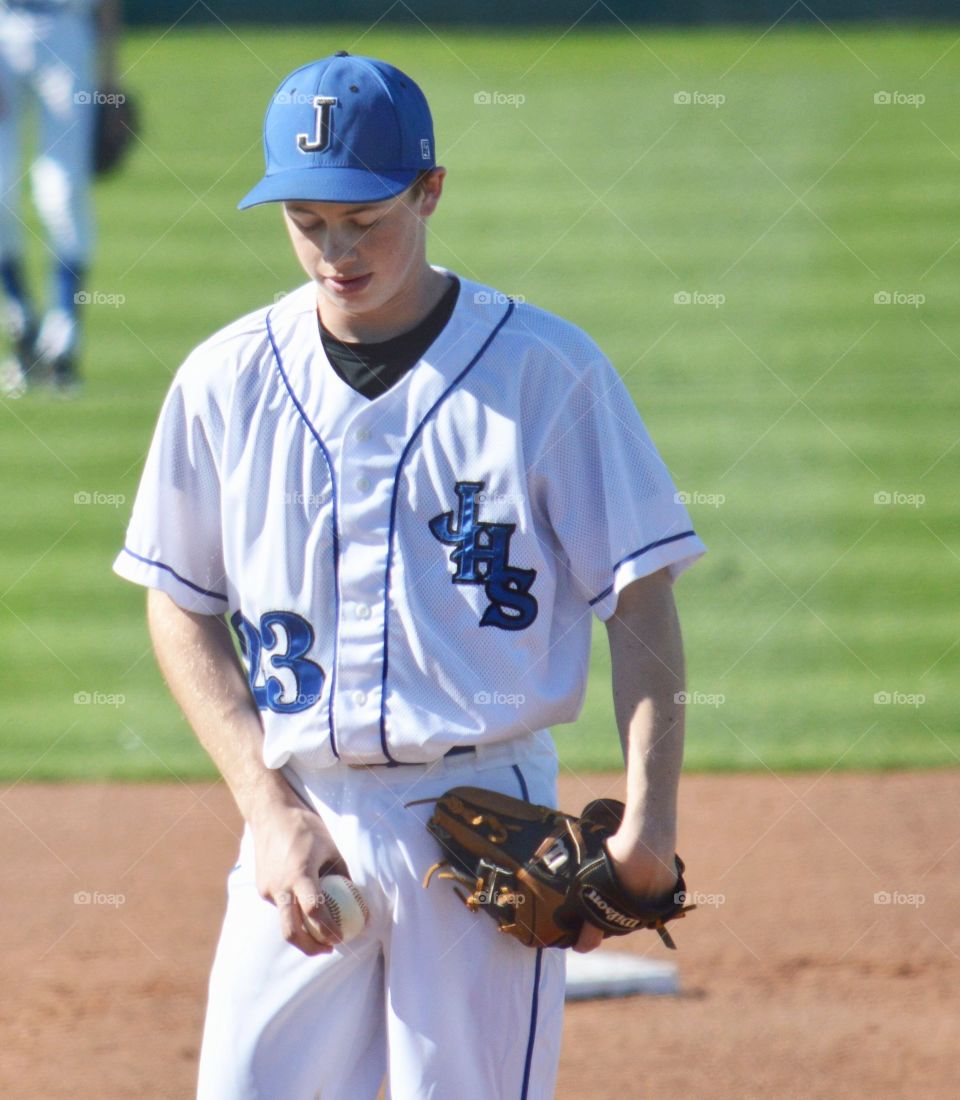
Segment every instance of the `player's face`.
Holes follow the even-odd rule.
[[[284,217],[293,247],[304,270],[318,284],[321,316],[329,328],[350,328],[350,319],[365,322],[362,328],[381,320],[388,329],[392,318],[402,319],[404,313],[415,309],[430,270],[425,257],[425,219],[435,210],[442,188],[444,169],[437,169],[424,182],[424,189],[415,194],[409,190],[396,198],[375,204],[355,205],[321,202],[284,202]]]

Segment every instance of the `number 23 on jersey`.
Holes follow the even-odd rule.
[[[304,655],[310,651],[315,639],[313,628],[303,617],[289,611],[273,611],[262,614],[257,625],[236,611],[230,620],[238,638],[242,654],[247,666],[249,683],[255,702],[260,709],[288,714],[300,712],[316,705],[320,698],[325,677],[323,669]]]

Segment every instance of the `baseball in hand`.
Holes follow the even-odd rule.
[[[338,875],[327,875],[320,879],[318,893],[328,912],[342,944],[349,942],[362,932],[369,918],[369,909],[358,887],[348,878]],[[322,924],[309,914],[304,914],[304,925],[313,938],[321,942],[327,942],[327,932]]]

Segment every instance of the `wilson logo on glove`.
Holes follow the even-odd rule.
[[[602,897],[593,887],[584,890],[581,896],[588,909],[592,911],[595,917],[599,916],[601,920],[609,922],[622,928],[626,931],[632,931],[637,928],[640,922],[637,918],[628,917],[619,911]]]

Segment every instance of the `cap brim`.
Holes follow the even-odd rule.
[[[413,183],[418,173],[409,169],[401,172],[374,173],[365,169],[342,167],[304,168],[267,175],[238,203],[239,210],[271,202],[295,201],[348,203],[353,204],[379,202],[399,195]]]

